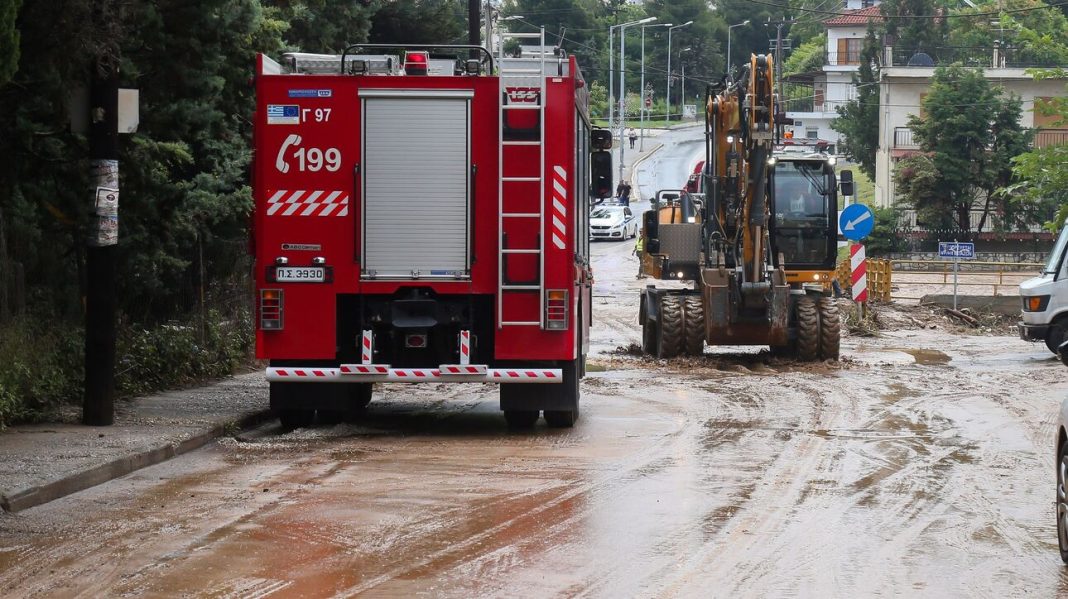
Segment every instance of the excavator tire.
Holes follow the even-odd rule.
[[[683,349],[684,337],[684,328],[682,304],[681,299],[677,296],[667,295],[662,298],[660,310],[660,320],[658,328],[657,349],[657,356],[662,359],[673,358],[680,354]]]
[[[652,356],[658,356],[658,350],[657,344],[658,336],[656,322],[646,319],[642,326],[643,335],[642,338],[642,350],[644,354]]]
[[[835,299],[831,297],[820,297],[817,302],[817,307],[819,312],[820,332],[820,359],[838,361],[840,353],[840,346],[841,326],[838,306]]]
[[[683,301],[684,315],[684,348],[686,355],[697,356],[703,355],[705,326],[702,299],[697,296],[686,296]]]
[[[815,361],[819,355],[820,335],[819,313],[815,299],[811,297],[806,296],[798,299],[796,304],[797,316],[797,358],[802,361]]]

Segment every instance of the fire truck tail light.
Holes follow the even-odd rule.
[[[568,290],[547,290],[545,311],[546,321],[546,328],[550,330],[566,330],[568,327]]]
[[[406,52],[404,62],[404,68],[407,75],[428,75],[429,52]]]
[[[279,289],[262,289],[260,296],[260,328],[263,330],[283,330],[283,312],[284,300],[283,291]]]

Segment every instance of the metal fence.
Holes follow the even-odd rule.
[[[938,260],[901,260],[867,259],[866,266],[869,301],[888,303],[893,300],[918,300],[932,292],[948,291],[953,284],[953,262]],[[1042,264],[1035,263],[976,261],[961,261],[959,265],[957,286],[973,291],[986,291],[981,295],[1015,295],[1019,283],[1034,276],[1042,268]],[[835,276],[844,295],[851,296],[852,277],[850,260],[844,259],[838,265]]]

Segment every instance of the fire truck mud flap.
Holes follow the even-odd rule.
[[[545,410],[547,419],[558,416],[563,412],[573,412],[572,421],[577,418],[580,398],[579,379],[580,360],[561,363],[562,368],[555,369],[561,373],[560,385],[549,387],[534,385],[527,382],[502,382],[500,393],[500,403],[502,411],[530,411]]]

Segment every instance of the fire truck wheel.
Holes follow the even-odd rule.
[[[544,416],[548,426],[556,428],[571,428],[579,417],[580,387],[578,374],[582,358],[564,363],[562,369],[563,381],[559,388],[554,387],[554,391],[561,394],[560,401],[557,405],[563,404],[567,409],[544,410]]]
[[[820,358],[838,361],[840,353],[840,344],[841,326],[838,306],[835,299],[831,297],[820,297],[817,302],[817,307],[819,312],[820,330]]]
[[[682,305],[679,296],[667,295],[661,300],[660,315],[660,321],[657,333],[657,357],[664,359],[676,357],[683,350],[683,322]]]
[[[798,299],[796,304],[797,316],[797,358],[802,361],[814,361],[818,356],[820,332],[819,321],[819,313],[815,300],[811,297],[805,296]]]
[[[535,410],[504,410],[504,417],[510,429],[528,429],[534,427],[539,417],[539,411]]]
[[[684,313],[684,337],[685,353],[691,356],[699,356],[703,354],[704,348],[704,339],[705,327],[702,298],[698,296],[686,296],[683,301]]]
[[[313,421],[315,413],[313,410],[293,409],[283,409],[279,411],[279,418],[282,428],[286,430],[293,430],[311,425]]]

